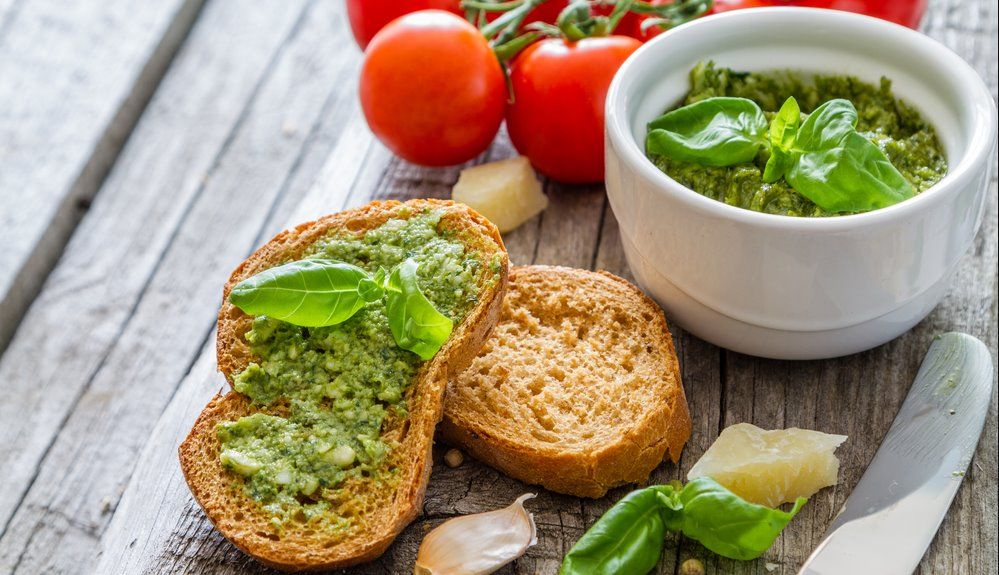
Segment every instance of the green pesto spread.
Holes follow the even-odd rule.
[[[372,477],[379,481],[394,482],[399,472],[386,462],[392,446],[382,439],[383,424],[390,418],[405,418],[407,411],[405,392],[422,362],[417,355],[398,347],[391,333],[383,299],[370,303],[344,323],[329,327],[303,328],[262,316],[256,317],[246,337],[254,354],[260,358],[234,377],[234,389],[250,398],[255,405],[269,407],[270,414],[259,413],[217,426],[223,466],[243,477],[245,492],[264,506],[278,527],[289,518],[309,520],[326,512],[338,486],[348,478]],[[393,219],[361,236],[339,236],[320,240],[305,255],[356,264],[372,274],[381,268],[389,269],[410,257],[418,261],[418,280],[422,291],[440,312],[457,322],[475,305],[484,263],[495,276],[499,272],[498,264],[480,261],[477,254],[467,252],[461,240],[437,229],[441,212],[429,211],[403,219]]]
[[[832,99],[842,98],[851,101],[858,111],[858,132],[878,146],[918,194],[937,183],[947,172],[947,164],[942,147],[934,130],[914,108],[893,96],[890,79],[882,78],[877,87],[850,76],[826,75],[804,76],[789,72],[747,73],[716,67],[713,62],[701,62],[690,73],[691,88],[681,105],[688,105],[707,98],[721,96],[746,98],[757,102],[770,122],[788,97],[793,96],[800,105],[804,117],[821,104]],[[714,167],[672,160],[662,155],[649,155],[657,167],[683,185],[707,197],[749,210],[780,215],[813,217],[843,215],[826,211],[793,189],[782,179],[772,183],[762,182],[763,170],[770,156],[768,149],[762,149],[754,162],[725,167]]]

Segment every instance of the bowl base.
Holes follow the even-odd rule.
[[[626,259],[638,284],[664,308],[669,319],[696,336],[711,343],[736,352],[767,358],[787,360],[809,360],[839,357],[867,350],[892,340],[910,329],[929,314],[946,293],[950,278],[949,273],[929,289],[890,312],[879,317],[849,327],[818,331],[795,331],[774,329],[751,324],[732,318],[704,305],[678,288],[660,273],[639,254],[626,236],[621,234]]]

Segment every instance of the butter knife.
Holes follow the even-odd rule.
[[[901,408],[870,465],[828,529],[821,543],[804,564],[798,575],[909,575],[915,570],[939,527],[963,479],[980,437],[991,399],[993,382],[992,359],[986,346],[976,338],[963,333],[947,333],[935,339]]]

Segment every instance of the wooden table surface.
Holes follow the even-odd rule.
[[[378,198],[447,197],[460,169],[420,169],[394,158],[367,132],[355,93],[360,56],[350,37],[340,0],[191,0],[58,2],[53,0],[0,0],[0,414],[0,573],[261,573],[266,571],[229,544],[207,522],[180,476],[175,449],[208,399],[225,384],[215,368],[213,326],[222,284],[234,266],[273,234],[291,224]],[[674,573],[686,557],[702,557],[710,574],[793,574],[861,475],[894,417],[933,335],[950,329],[973,333],[997,351],[997,188],[993,175],[984,225],[942,304],[909,334],[874,350],[838,360],[793,363],[757,359],[719,349],[673,327],[695,429],[679,465],[664,464],[653,473],[654,482],[681,478],[726,425],[746,421],[768,428],[798,426],[851,436],[840,451],[840,486],[817,493],[765,558],[743,563],[717,558],[690,541],[671,537],[657,573]],[[551,207],[506,238],[512,260],[605,269],[628,277],[613,216],[601,186],[571,187],[545,183]],[[994,393],[986,428],[970,471],[919,572],[975,574],[997,572],[997,401]],[[440,464],[439,447],[423,513],[382,558],[352,573],[409,573],[422,533],[450,516],[491,509],[508,503],[529,488],[471,460],[455,470]],[[931,0],[924,30],[968,60],[997,93],[997,0]],[[539,544],[502,573],[555,573],[561,558],[586,527],[627,491],[622,488],[595,502],[543,492],[530,504],[539,525]],[[503,136],[478,162],[514,154]]]

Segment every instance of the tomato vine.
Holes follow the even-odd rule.
[[[507,62],[532,43],[543,38],[560,37],[571,42],[587,38],[608,36],[615,33],[626,20],[630,21],[629,36],[650,35],[649,30],[662,31],[697,18],[709,12],[714,4],[711,0],[463,0],[459,3],[469,21],[479,27],[494,49],[502,62]],[[553,8],[558,9],[553,19]]]

